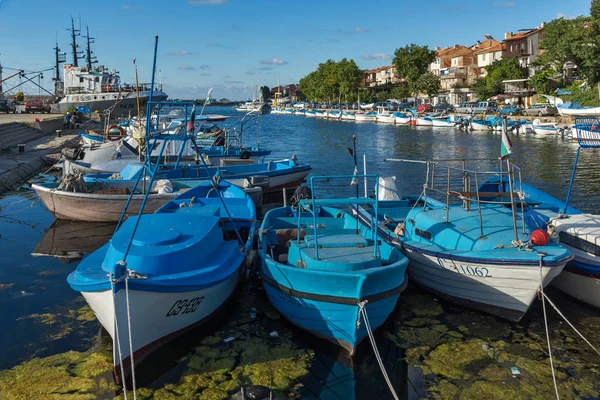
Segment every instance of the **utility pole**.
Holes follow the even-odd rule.
[[[0,61],[0,99],[2,99],[4,98],[2,86],[2,69],[2,65]]]
[[[73,17],[71,17],[71,28],[66,30],[72,31],[71,32],[71,36],[72,40],[71,46],[73,55],[73,65],[74,67],[78,67],[78,59],[83,58],[83,55],[77,50],[78,46],[76,42],[76,37],[81,35],[80,34],[80,29],[76,29],[75,30]]]
[[[89,28],[86,24],[86,34],[87,46],[86,57],[87,67],[90,72],[92,68],[92,64],[97,63],[97,59],[96,58],[91,50],[91,44],[94,43],[94,38],[90,37],[89,34]]]
[[[66,62],[66,53],[62,52],[61,54],[57,41],[54,49],[55,51],[55,78],[54,76],[53,80],[55,83],[55,95],[59,96],[58,95],[60,84],[61,79],[60,76],[60,64]]]

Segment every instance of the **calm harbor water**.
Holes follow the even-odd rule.
[[[9,375],[9,369],[26,365],[31,359],[63,354],[69,351],[106,353],[110,348],[105,336],[81,297],[69,288],[65,278],[78,264],[78,252],[85,253],[102,244],[110,234],[112,227],[105,224],[90,226],[57,223],[31,190],[27,182],[21,188],[0,198],[0,333],[0,394],[11,385],[13,394],[20,390]],[[470,398],[468,391],[475,381],[483,393],[492,393],[489,398],[510,398],[515,385],[541,386],[537,393],[542,397],[552,384],[544,348],[541,307],[538,302],[520,324],[508,323],[438,301],[424,291],[411,286],[401,297],[397,311],[378,334],[379,347],[394,385],[403,398],[435,397],[444,398]],[[306,361],[307,370],[284,378],[271,370],[269,381],[259,382],[287,393],[291,390],[304,398],[344,399],[377,397],[391,399],[368,342],[362,344],[355,359],[350,360],[330,345],[299,331],[283,321],[269,305],[260,287],[250,283],[241,288],[239,298],[214,332],[197,332],[174,346],[165,360],[157,361],[142,384],[150,393],[177,393],[184,398],[181,380],[189,366],[196,373],[252,365],[290,359]],[[325,120],[284,115],[265,115],[260,122],[260,146],[274,150],[270,159],[288,158],[295,154],[299,161],[312,164],[314,175],[352,174],[353,158],[346,152],[356,134],[358,155],[366,154],[368,173],[395,176],[404,194],[420,194],[425,173],[422,165],[383,162],[385,158],[434,159],[467,158],[497,158],[500,150],[500,134],[483,133]],[[513,136],[513,162],[522,168],[523,180],[559,198],[565,197],[577,145],[566,137]],[[593,398],[597,383],[589,384],[585,370],[600,372],[600,358],[590,356],[585,348],[567,344],[576,340],[556,318],[551,318],[564,381],[572,385],[568,398]],[[597,150],[583,150],[571,203],[587,212],[600,213],[600,174]],[[549,289],[552,297],[569,317],[595,333],[600,326],[600,313],[565,297],[555,290]],[[497,353],[464,362],[433,364],[445,353],[472,353],[473,341],[478,341]],[[328,182],[320,189],[331,193],[352,195],[348,180]],[[510,365],[533,370],[531,361],[544,370],[528,376],[525,370],[518,384],[510,375]],[[101,398],[114,398],[114,388],[102,384],[84,393],[94,393]],[[485,357],[496,360],[506,369],[490,372],[490,365],[481,363]],[[245,145],[256,144],[255,129],[250,129],[244,136]],[[214,107],[206,112],[239,115],[233,109]],[[43,256],[57,247],[66,250],[60,258]],[[507,380],[502,393],[487,384]],[[271,331],[279,332],[276,346],[267,340]],[[233,348],[225,348],[223,338],[235,337]],[[44,380],[32,371],[32,384],[44,384]],[[260,353],[263,348],[272,351],[267,359]],[[34,180],[55,179],[52,175],[40,176]],[[426,384],[434,387],[431,393],[425,392]],[[591,341],[599,345],[597,334]],[[231,358],[231,365],[221,363]],[[482,162],[488,168],[494,164]]]

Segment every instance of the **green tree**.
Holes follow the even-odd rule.
[[[271,95],[271,91],[269,87],[267,86],[261,86],[260,89],[261,95],[263,102],[267,102],[269,99]]]
[[[538,94],[551,94],[552,90],[550,83],[550,79],[554,77],[555,73],[552,69],[548,68],[544,68],[538,71],[537,71],[535,75],[530,79],[530,85],[535,89]]]
[[[487,99],[487,98],[504,92],[504,85],[502,81],[506,80],[526,78],[528,74],[527,69],[521,67],[517,58],[513,57],[497,60],[486,67],[487,74],[485,78],[480,79],[473,84],[471,88],[477,95],[478,99]]]
[[[430,72],[428,72],[418,77],[416,84],[419,92],[426,94],[430,98],[435,96],[439,92],[441,85],[439,76],[436,75]]]
[[[406,99],[411,96],[411,94],[410,90],[406,84],[400,84],[398,85],[393,87],[390,91],[390,98],[397,99],[401,100]]]
[[[396,69],[397,74],[406,80],[411,93],[416,97],[420,91],[419,80],[421,76],[429,72],[429,66],[436,59],[436,54],[434,50],[430,50],[427,46],[419,46],[415,44],[410,44],[395,50],[394,54],[393,63]],[[431,79],[426,78],[420,83],[431,82]]]
[[[310,73],[300,80],[299,85],[300,89],[308,99],[315,101],[338,101],[344,96],[352,96],[356,93],[362,77],[362,71],[359,69],[354,60],[349,60],[345,58],[338,62],[332,60],[328,60],[324,63],[319,64],[318,69]]]

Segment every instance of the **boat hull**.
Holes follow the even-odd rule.
[[[395,119],[395,124],[401,124],[403,125],[410,124],[412,119],[411,117],[402,117],[396,116]]]
[[[589,254],[581,250],[565,245],[574,255],[574,259],[568,263],[562,272],[551,284],[570,296],[597,308],[600,308],[600,263],[597,257]]]
[[[491,125],[480,123],[473,121],[471,121],[470,126],[472,130],[477,131],[490,131],[494,128]]]
[[[410,259],[409,276],[412,281],[444,298],[456,303],[513,321],[519,321],[527,311],[536,298],[538,289],[540,285],[540,272],[539,267],[530,265],[508,264],[493,264],[477,260],[469,261],[461,261],[424,254],[406,246],[402,246],[403,252]],[[556,266],[543,266],[542,271],[545,287],[563,270],[564,264]]]
[[[416,117],[415,124],[417,126],[433,126],[433,121],[430,119],[429,119],[418,117],[417,119]]]
[[[395,124],[395,116],[391,115],[378,115],[376,119],[377,122],[380,123]]]
[[[154,292],[135,290],[129,290],[129,298],[131,325],[131,342],[134,358],[134,365],[138,365],[155,350],[179,336],[201,325],[222,310],[233,294],[242,276],[243,269],[241,264],[232,275],[213,286],[186,292]],[[119,379],[121,375],[121,366],[126,377],[130,375],[131,369],[125,291],[121,289],[117,292],[113,303],[112,290],[96,292],[81,292],[101,324],[111,336],[113,340],[113,356],[115,368],[115,376]],[[117,320],[121,356],[119,354],[116,339],[115,319]],[[192,304],[186,309],[178,306]],[[118,310],[116,319],[114,309]],[[123,360],[122,366],[118,360]]]
[[[293,324],[307,331],[316,336],[329,341],[347,350],[352,357],[357,346],[367,335],[363,320],[359,313],[359,306],[355,304],[342,304],[328,301],[306,298],[305,294],[301,294],[280,285],[268,279],[263,275],[264,288],[271,303],[281,314]],[[369,320],[373,329],[382,325],[394,308],[401,294],[397,293],[389,297],[376,301],[369,301],[366,305]]]
[[[111,114],[112,117],[126,117],[137,114],[137,104],[136,93],[127,93],[123,95],[116,93],[107,93],[100,96],[108,98],[104,100],[93,100],[97,95],[88,94],[79,96],[78,102],[70,102],[66,99],[70,96],[51,106],[54,113],[65,113],[69,110],[81,106],[88,108],[93,112],[97,111],[101,112],[113,107]],[[160,91],[154,91],[152,95],[155,102],[163,101],[167,100],[168,95]],[[151,93],[149,92],[140,92],[141,105],[144,110]]]
[[[376,122],[377,118],[375,115],[366,115],[356,114],[355,119],[356,122]]]

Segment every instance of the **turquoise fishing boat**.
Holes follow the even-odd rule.
[[[345,176],[329,177],[310,177],[311,195],[298,199],[296,206],[273,209],[265,215],[260,231],[261,278],[269,300],[282,315],[295,325],[344,348],[352,355],[360,341],[368,334],[365,321],[360,317],[363,307],[369,318],[370,325],[374,330],[385,321],[394,308],[399,297],[407,282],[406,271],[408,261],[400,251],[378,237],[375,229],[362,226],[343,208],[349,205],[369,205],[377,209],[377,198],[317,199],[314,195],[314,182],[319,179],[350,178]]]
[[[475,182],[484,182],[487,176],[499,174],[495,171],[466,169],[461,159],[458,164],[449,161],[445,164],[433,161],[394,160],[424,166],[426,179],[422,194],[415,198],[398,197],[394,200],[380,201],[377,209],[362,207],[354,214],[368,227],[373,227],[372,216],[377,215],[380,235],[389,243],[402,250],[410,260],[409,275],[411,280],[437,295],[459,304],[511,320],[520,321],[537,297],[538,288],[551,282],[558,275],[573,256],[569,250],[553,242],[540,243],[535,240],[535,233],[511,205],[511,191],[488,193],[477,190],[478,186]],[[520,176],[516,173],[517,167],[513,165],[511,175]],[[513,190],[512,199],[518,198],[518,193]],[[514,187],[521,187],[518,179]]]

